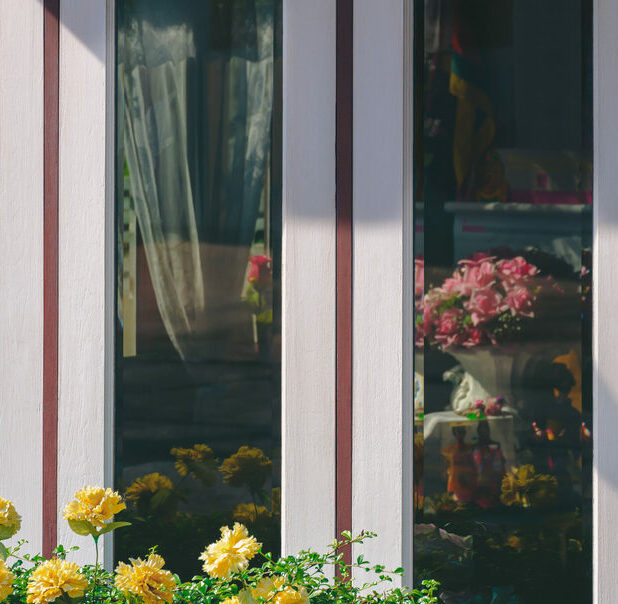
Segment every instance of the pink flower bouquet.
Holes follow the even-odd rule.
[[[450,277],[439,287],[432,288],[425,295],[415,286],[416,334],[415,338],[417,347],[422,347],[425,340],[443,350],[460,347],[467,348],[488,344],[496,344],[516,337],[521,330],[523,320],[533,318],[539,287],[534,278],[539,274],[539,269],[520,256],[501,260],[483,253],[479,253],[470,259],[461,260]],[[415,276],[425,273],[420,259],[415,261]]]

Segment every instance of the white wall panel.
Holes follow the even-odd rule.
[[[0,496],[13,500],[23,519],[21,537],[29,539],[31,551],[40,551],[42,544],[42,388],[43,338],[43,9],[40,0],[1,0],[0,5],[0,293],[0,419],[2,446],[0,457]]]
[[[331,0],[284,0],[283,43],[283,317],[283,430],[282,521],[284,551],[290,553],[309,547],[321,550],[334,539],[335,531],[335,81],[336,35],[335,2]]]
[[[60,62],[59,293],[59,430],[58,489],[59,541],[67,545],[78,544],[81,549],[76,556],[82,561],[92,561],[91,541],[73,534],[62,517],[62,508],[77,489],[86,484],[103,485],[105,454],[105,366],[106,282],[105,278],[106,188],[106,0],[61,0]]]
[[[613,0],[595,0],[594,69],[595,74],[594,189],[594,298],[595,343],[593,355],[594,365],[594,416],[595,542],[595,603],[600,604],[613,604],[618,601],[618,574],[616,570],[616,555],[618,540],[618,441],[616,437],[618,426],[618,323],[616,317],[616,300],[618,296],[618,165],[618,115],[616,111],[616,100],[618,96],[618,71],[615,66],[618,53],[618,3]]]
[[[402,362],[403,340],[403,130],[403,0],[355,0],[354,7],[354,258],[353,365],[353,529],[355,533],[364,529],[377,532],[379,536],[362,548],[367,558],[394,568],[403,564],[403,408],[402,404],[403,372]]]

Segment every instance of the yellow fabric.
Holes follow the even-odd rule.
[[[495,135],[495,124],[491,102],[485,93],[477,87],[451,72],[449,87],[450,93],[458,99],[456,114],[455,129],[453,145],[454,157],[454,166],[458,187],[462,186],[471,169],[489,147]],[[477,109],[485,113],[485,118],[478,129],[475,126]]]

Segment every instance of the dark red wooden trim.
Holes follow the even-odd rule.
[[[59,136],[59,0],[45,0],[44,5],[44,190],[44,290],[43,365],[43,420],[42,467],[43,472],[42,497],[43,531],[43,554],[49,557],[57,542],[57,468],[58,446],[58,206]]]
[[[352,270],[353,250],[352,246],[353,176],[352,170],[353,140],[353,0],[337,0],[336,81],[336,311],[336,525],[337,537],[344,530],[352,530],[352,295]],[[348,564],[352,553],[347,551],[343,553]]]

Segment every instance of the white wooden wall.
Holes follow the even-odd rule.
[[[105,478],[105,422],[106,332],[106,259],[112,256],[105,244],[106,216],[113,208],[106,208],[106,0],[62,0],[60,42],[60,159],[59,192],[59,437],[58,464],[58,536],[60,544],[81,546],[75,559],[92,562],[92,541],[71,533],[62,517],[62,509],[76,490],[86,484],[103,485]]]
[[[40,0],[1,0],[0,5],[0,437],[0,496],[13,500],[23,519],[22,530],[18,537],[29,538],[31,551],[40,551],[42,543],[42,386],[43,332],[43,12]]]
[[[594,169],[594,303],[595,339],[593,356],[594,360],[594,416],[595,542],[595,603],[600,604],[613,604],[618,601],[618,574],[616,570],[616,553],[618,549],[618,442],[616,435],[618,428],[618,325],[615,302],[618,297],[618,170],[618,113],[615,108],[618,95],[618,71],[615,66],[618,55],[618,3],[613,0],[595,0],[594,39],[595,92]]]
[[[284,0],[283,43],[283,164],[284,168],[283,197],[283,433],[282,510],[283,550],[289,554],[308,547],[321,550],[334,539],[335,529],[335,81],[336,35],[335,2],[331,0]]]
[[[367,558],[394,568],[401,566],[404,553],[403,473],[406,466],[403,454],[403,372],[410,370],[402,365],[404,335],[403,326],[403,165],[403,98],[404,16],[402,0],[354,0],[354,222],[353,397],[353,531],[370,530],[378,533],[378,538],[362,546]]]

